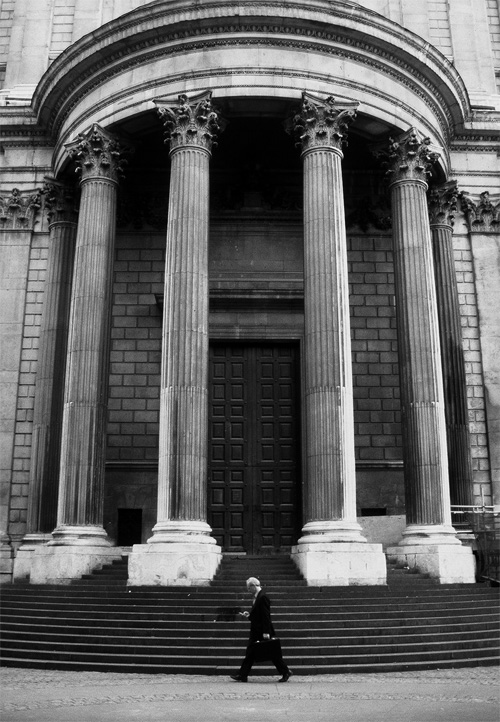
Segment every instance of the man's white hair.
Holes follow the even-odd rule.
[[[251,584],[257,587],[259,587],[261,586],[260,582],[257,578],[253,577],[251,577],[247,579],[246,584],[247,586]]]

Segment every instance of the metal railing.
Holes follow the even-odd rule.
[[[500,584],[500,513],[494,510],[493,506],[480,505],[474,506],[463,506],[451,505],[452,522],[459,535],[466,541],[468,535],[471,540],[473,552],[476,558],[476,576],[478,580],[487,580],[496,584]]]

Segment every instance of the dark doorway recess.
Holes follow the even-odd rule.
[[[214,344],[210,348],[209,475],[209,497],[208,519],[215,537],[225,552],[245,552],[251,554],[286,553],[297,540],[300,521],[300,392],[298,347],[294,344]]]
[[[134,544],[140,544],[142,540],[142,509],[134,509],[118,508],[118,521],[117,546],[131,546]]]

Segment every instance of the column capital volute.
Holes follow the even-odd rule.
[[[432,187],[429,191],[428,196],[429,222],[431,226],[447,226],[452,228],[454,223],[454,218],[457,207],[459,191],[458,190],[457,182],[452,180],[441,185]]]
[[[127,162],[126,156],[132,152],[132,147],[123,142],[116,136],[95,123],[86,131],[79,134],[74,141],[65,145],[68,154],[76,164],[76,170],[81,176],[81,182],[93,179],[104,179],[117,183],[123,174],[124,166]]]
[[[0,229],[25,230],[33,230],[35,222],[42,207],[42,191],[38,189],[32,190],[21,190],[16,187],[4,194],[0,194]]]
[[[69,224],[77,222],[78,213],[77,202],[77,195],[75,187],[67,183],[46,176],[43,190],[45,205],[49,226],[59,223],[64,223]]]
[[[498,233],[500,229],[500,197],[491,197],[489,191],[484,191],[477,195],[472,195],[464,191],[459,194],[460,205],[470,232],[483,233]]]
[[[389,138],[388,144],[380,145],[372,149],[376,157],[380,159],[386,170],[386,175],[389,185],[405,182],[418,182],[427,186],[427,179],[431,172],[432,165],[439,159],[439,153],[432,148],[430,138],[426,137],[417,129],[413,127],[401,135],[395,138]]]
[[[303,155],[312,150],[332,149],[341,152],[342,146],[347,144],[347,128],[355,119],[358,105],[357,101],[337,103],[332,96],[325,97],[312,94],[304,90],[299,110],[292,113],[285,123],[285,128],[288,133],[295,138],[296,146],[300,148]]]
[[[190,97],[185,94],[179,95],[175,104],[160,100],[155,100],[158,112],[164,127],[164,139],[166,144],[170,146],[170,154],[180,149],[188,147],[201,149],[210,154],[212,150],[217,144],[218,134],[223,131],[226,126],[226,122],[222,117],[219,110],[212,102],[212,94],[210,90]]]

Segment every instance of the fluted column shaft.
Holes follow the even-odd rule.
[[[206,487],[208,416],[208,226],[209,153],[201,148],[178,148],[172,156],[171,178],[166,257],[162,365],[160,399],[160,446],[158,502],[158,522],[169,519],[206,521]]]
[[[449,474],[450,498],[452,505],[470,505],[472,501],[472,489],[473,477],[468,416],[464,354],[462,340],[459,304],[453,249],[453,214],[456,207],[457,192],[456,183],[451,183],[433,190],[430,197],[429,206],[437,300],[444,392]]]
[[[305,370],[306,472],[304,503],[305,514],[304,539],[333,541],[361,539],[356,519],[354,429],[346,233],[341,169],[342,147],[348,124],[355,118],[356,102],[338,107],[332,97],[325,99],[304,92],[300,111],[290,120],[289,127],[302,151],[304,176],[304,244]]]
[[[71,544],[82,540],[106,544],[106,536],[102,525],[106,435],[110,321],[118,175],[123,161],[120,147],[115,139],[98,126],[93,126],[87,134],[81,136],[67,148],[78,163],[82,171],[80,209],[78,222],[70,314],[63,416],[57,528],[53,532],[54,544]]]
[[[46,185],[45,194],[49,220],[49,246],[44,298],[40,334],[40,350],[37,372],[30,471],[30,491],[27,524],[28,537],[50,533],[56,525],[64,384],[60,383],[65,372],[68,326],[76,231],[75,197],[73,189],[51,180]]]
[[[305,408],[307,443],[306,458],[307,495],[306,500],[306,521],[352,519],[356,518],[355,495],[354,434],[347,264],[347,252],[341,167],[342,152],[335,148],[314,148],[304,154],[304,283],[305,325]]]
[[[408,526],[417,525],[423,531],[427,526],[430,534],[438,526],[441,533],[454,534],[451,524],[443,385],[442,380],[438,319],[429,221],[426,196],[426,170],[431,161],[428,143],[413,129],[391,147],[389,166],[392,176],[391,185],[396,298],[401,392],[403,445],[405,469],[406,513]]]
[[[170,144],[171,172],[166,248],[162,359],[160,394],[160,427],[158,493],[158,517],[150,542],[171,541],[171,533],[209,535],[211,530],[207,523],[208,387],[208,263],[209,201],[209,164],[212,146],[220,126],[208,93],[190,99],[180,95],[177,105],[158,107],[166,132],[166,141]]]

